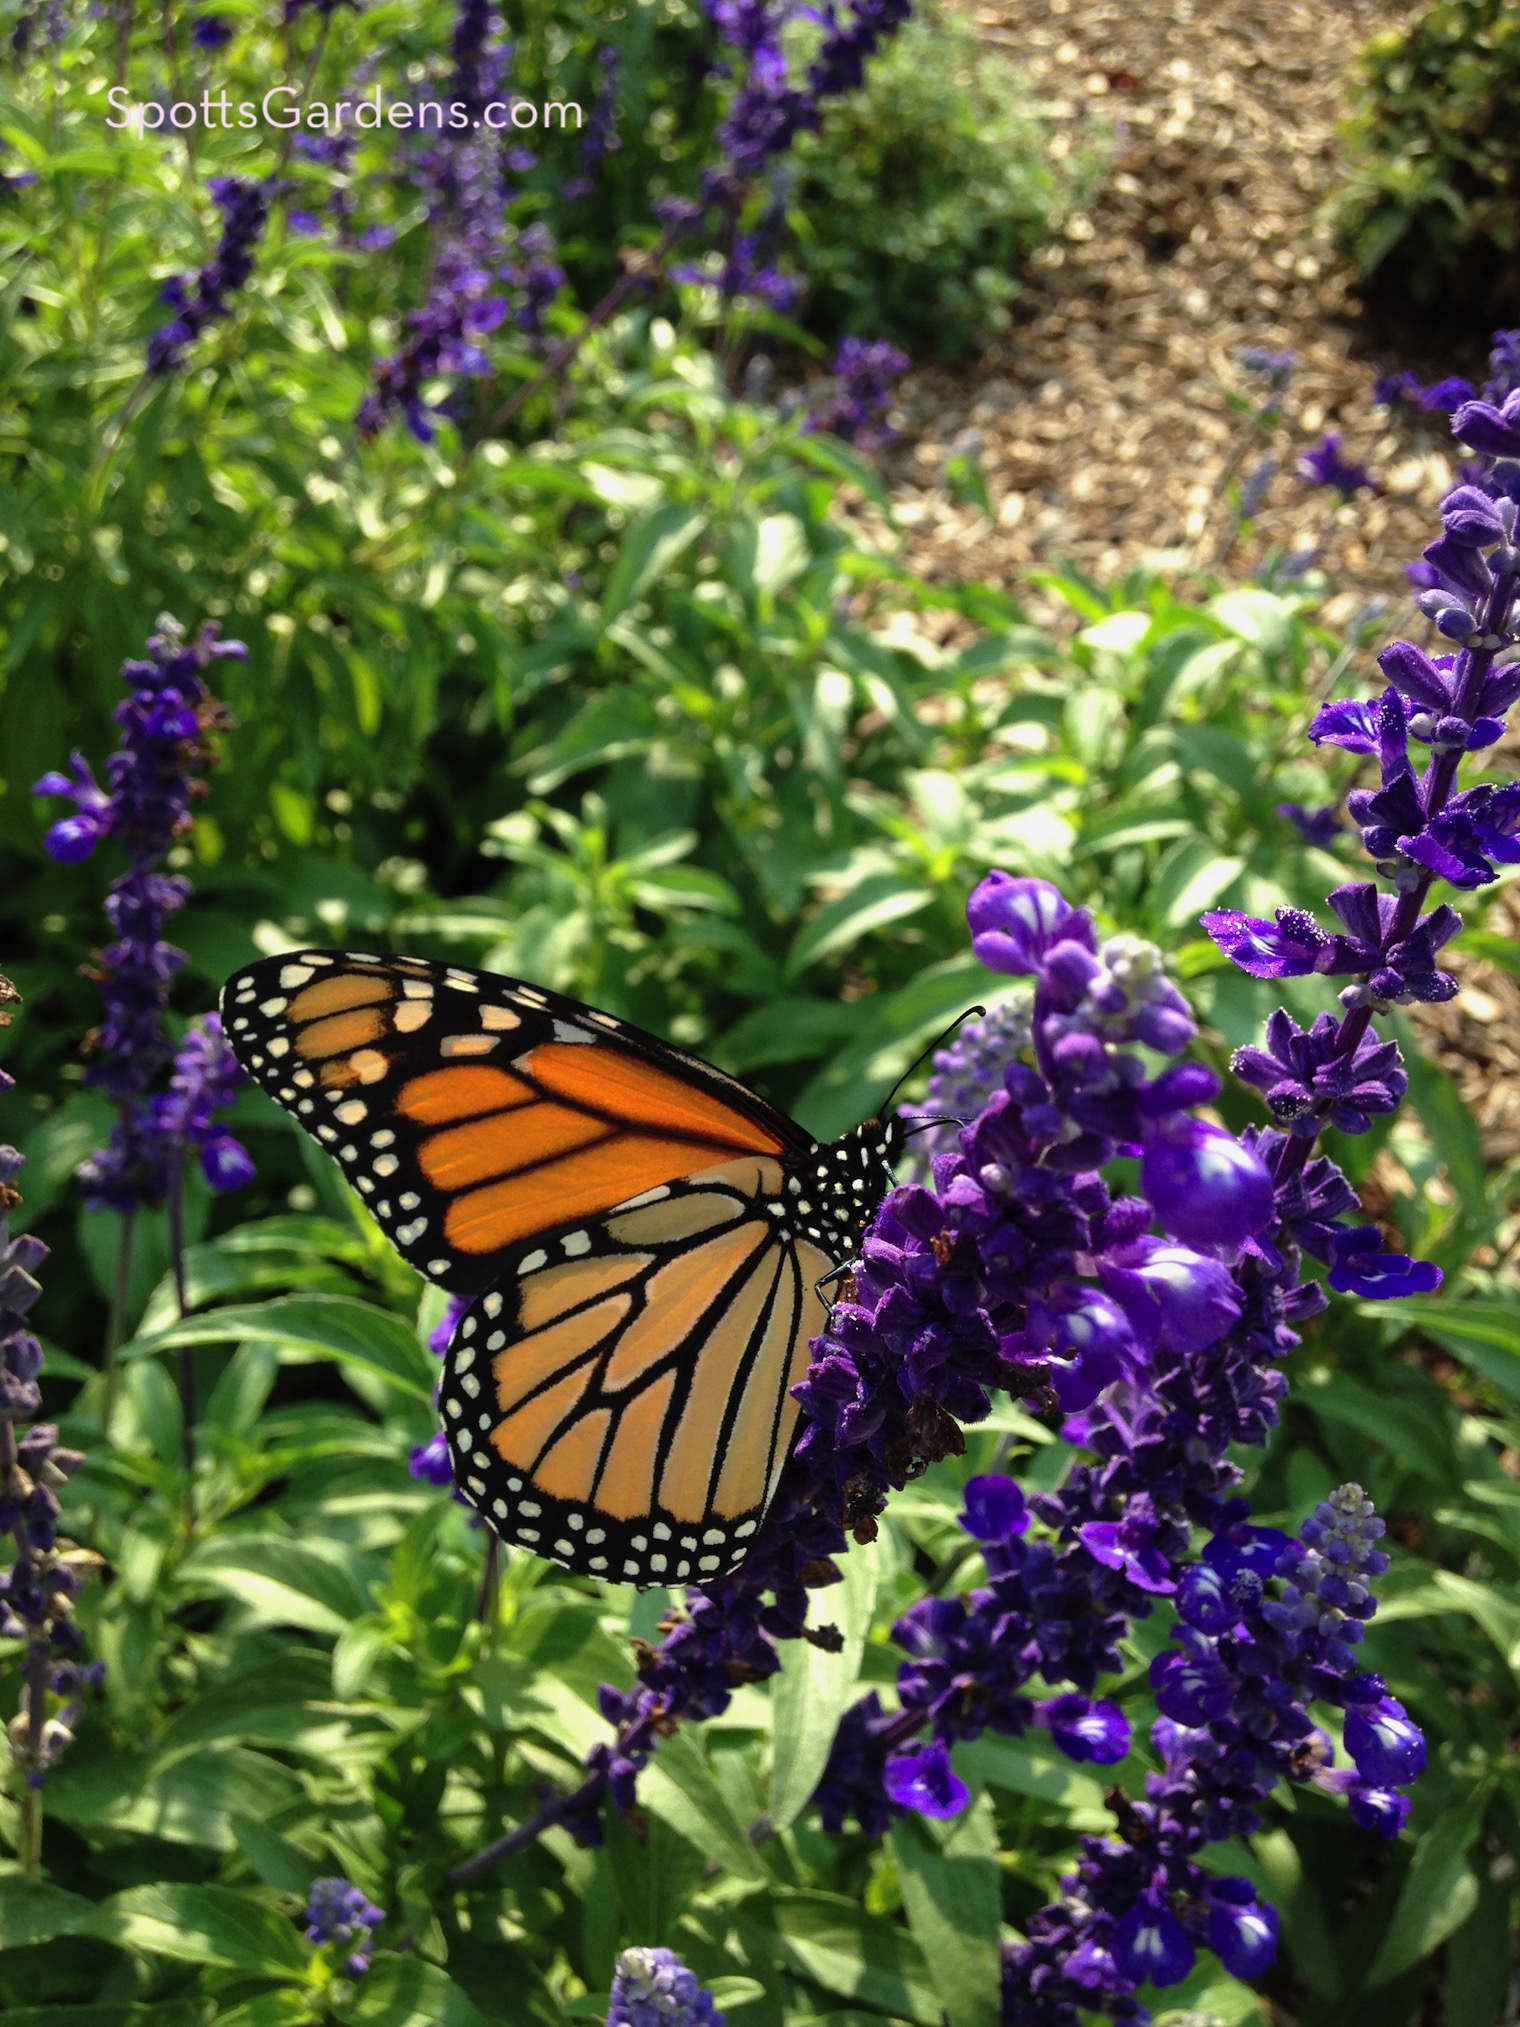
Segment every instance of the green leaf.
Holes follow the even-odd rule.
[[[48,1779],[48,1813],[77,1829],[93,1828],[145,1836],[216,1851],[233,1849],[232,1815],[268,1816],[289,1805],[301,1792],[293,1772],[262,1753],[223,1746],[145,1770],[140,1753],[122,1753],[106,1759],[67,1761]]]
[[[910,1927],[952,2027],[998,2027],[1001,1972],[1000,1949],[1001,1897],[996,1823],[990,1798],[984,1792],[942,1838],[926,1821],[912,1814],[893,1825],[891,1839]]]
[[[1419,1330],[1514,1399],[1520,1399],[1520,1311],[1511,1300],[1477,1297],[1448,1301],[1435,1297],[1412,1297],[1402,1301],[1364,1305],[1364,1312]]]
[[[229,1821],[238,1848],[261,1880],[278,1891],[305,1898],[313,1882],[323,1872],[319,1862],[291,1843],[266,1823],[250,1817],[235,1815]]]
[[[121,1351],[123,1360],[144,1359],[181,1346],[234,1341],[268,1343],[275,1347],[283,1365],[329,1360],[380,1377],[415,1399],[431,1404],[437,1373],[410,1323],[391,1313],[352,1297],[319,1294],[290,1296],[255,1305],[235,1305],[190,1318],[133,1340]]]
[[[1368,1986],[1382,1984],[1427,1956],[1470,1918],[1479,1903],[1479,1884],[1466,1855],[1482,1826],[1482,1812],[1468,1799],[1444,1811],[1416,1841],[1412,1859],[1381,1946],[1366,1979]]]
[[[1487,1860],[1483,1862],[1478,1904],[1469,1919],[1448,1938],[1445,1956],[1444,2027],[1489,2027],[1501,2018],[1511,1977],[1514,1924],[1512,1914],[1514,1891],[1511,1878],[1497,1876]]]
[[[163,1882],[118,1893],[99,1907],[93,1933],[144,1953],[304,1983],[311,1952],[292,1921],[259,1904],[249,1894],[220,1886]]]
[[[11,1876],[0,1877],[0,1951],[45,1942],[55,1937],[90,1932],[97,1911],[94,1903],[50,1884]]]
[[[917,2023],[917,2027],[943,2027],[943,2006],[917,1940],[896,1924],[867,1913],[848,1900],[829,1894],[777,1891],[773,1899],[778,1932],[773,1947],[781,1962],[844,1998],[858,2000],[893,2017]]]
[[[917,913],[934,901],[933,892],[920,881],[908,881],[896,872],[880,872],[861,879],[843,895],[825,905],[805,923],[794,942],[786,963],[787,977],[794,978],[811,963],[853,945],[870,932]]]
[[[1066,1813],[1077,1829],[1110,1829],[1112,1818],[1104,1803],[1104,1784],[1064,1759],[1046,1758],[1036,1753],[1028,1742],[999,1738],[984,1733],[980,1739],[956,1747],[956,1766],[965,1778],[980,1780],[1011,1793],[1027,1796]]]
[[[1291,645],[1297,622],[1292,606],[1271,592],[1252,587],[1224,592],[1210,601],[1207,611],[1231,632],[1270,658],[1284,655]]]
[[[1445,1167],[1469,1223],[1478,1232],[1489,1222],[1484,1153],[1477,1123],[1461,1098],[1452,1079],[1426,1057],[1408,1024],[1397,1017],[1394,1023],[1409,1078],[1409,1098]]]
[[[180,1581],[188,1591],[224,1595],[247,1607],[260,1624],[292,1626],[319,1633],[338,1633],[368,1610],[370,1601],[339,1554],[324,1554],[315,1547],[267,1533],[256,1536],[216,1538],[192,1550],[180,1566]]]
[[[774,1830],[788,1829],[806,1807],[824,1770],[840,1717],[853,1692],[877,1590],[877,1553],[874,1545],[853,1548],[844,1559],[841,1584],[812,1594],[817,1625],[836,1627],[844,1641],[839,1653],[830,1653],[803,1639],[784,1643],[782,1669],[771,1681],[773,1751],[768,1810]]]
[[[761,1879],[766,1871],[744,1825],[736,1815],[710,1769],[698,1736],[685,1726],[663,1742],[641,1780],[640,1793],[645,1806],[718,1862],[725,1870],[741,1878]]]
[[[628,526],[617,560],[610,571],[604,593],[601,614],[603,627],[611,623],[659,580],[702,531],[707,519],[702,512],[671,500]]]
[[[401,1956],[383,1952],[376,1955],[368,1972],[355,1984],[352,1996],[333,2012],[346,2027],[482,2027],[487,2018],[467,1995],[443,1970],[412,1955]]]

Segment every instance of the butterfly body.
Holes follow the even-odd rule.
[[[457,1487],[501,1536],[591,1575],[639,1584],[702,1581],[737,1567],[765,1512],[794,1436],[798,1407],[792,1396],[826,1312],[817,1286],[853,1258],[901,1150],[901,1128],[873,1120],[826,1147],[726,1074],[613,1017],[524,982],[417,959],[308,951],[267,959],[230,979],[222,997],[225,1031],[244,1068],[329,1151],[400,1252],[427,1277],[472,1303],[449,1345],[439,1397]]]

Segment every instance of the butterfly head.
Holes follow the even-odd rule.
[[[820,1240],[841,1242],[853,1252],[885,1195],[895,1186],[897,1165],[903,1154],[905,1142],[902,1125],[895,1119],[870,1118],[830,1145],[816,1147],[805,1171],[796,1178],[797,1211],[810,1220],[809,1233]]]

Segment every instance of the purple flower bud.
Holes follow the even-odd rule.
[[[969,1788],[951,1769],[948,1745],[937,1740],[918,1750],[889,1758],[885,1766],[884,1786],[890,1800],[900,1806],[912,1809],[927,1817],[949,1819],[961,1813],[970,1799]]]
[[[1443,1279],[1441,1269],[1431,1262],[1418,1261],[1401,1254],[1381,1252],[1368,1248],[1342,1254],[1331,1268],[1328,1278],[1330,1286],[1338,1292],[1354,1294],[1372,1300],[1395,1300],[1434,1292]],[[1375,1242],[1381,1236],[1373,1229],[1371,1236]]]
[[[1142,1157],[1141,1186],[1164,1228],[1174,1237],[1196,1247],[1237,1247],[1272,1220],[1274,1204],[1272,1179],[1260,1159],[1224,1130],[1196,1120],[1181,1120],[1148,1140]]]
[[[1207,1929],[1207,1942],[1229,1973],[1246,1981],[1263,1975],[1275,1961],[1278,1936],[1278,1916],[1275,1907],[1258,1905],[1250,1883],[1242,1879],[1226,1878],[1215,1882]]]
[[[1344,1737],[1347,1750],[1364,1782],[1383,1787],[1404,1785],[1419,1777],[1426,1763],[1425,1737],[1409,1718],[1402,1704],[1390,1696],[1371,1707],[1355,1706],[1347,1712]]]
[[[1389,1789],[1353,1784],[1347,1790],[1349,1811],[1354,1822],[1361,1828],[1391,1841],[1400,1834],[1407,1820],[1411,1805],[1408,1797]]]
[[[1031,878],[1017,878],[995,869],[982,880],[967,901],[967,914],[975,957],[990,968],[1017,976],[1035,974],[1048,951],[1059,941],[1072,938],[1091,951],[1095,944],[1090,919],[1084,911],[1073,908],[1050,882]]]
[[[1196,1960],[1194,1948],[1183,1928],[1168,1908],[1147,1897],[1139,1902],[1116,1924],[1111,1945],[1114,1962],[1135,1986],[1147,1982],[1163,1988],[1183,1981],[1190,1975]]]
[[[446,1438],[441,1431],[422,1444],[411,1449],[409,1460],[409,1472],[412,1478],[440,1488],[452,1484],[453,1474]]]
[[[976,1476],[968,1481],[963,1491],[964,1511],[960,1517],[962,1527],[978,1541],[1003,1541],[1023,1534],[1030,1524],[1022,1491],[1011,1478],[1000,1474]]]
[[[1049,1730],[1053,1742],[1072,1760],[1103,1765],[1116,1764],[1125,1758],[1130,1746],[1130,1723],[1124,1712],[1112,1701],[1095,1701],[1072,1692],[1036,1707],[1035,1720]]]
[[[205,1141],[201,1150],[201,1165],[207,1181],[214,1190],[224,1192],[245,1186],[256,1178],[256,1169],[243,1145],[229,1133],[219,1132]]]

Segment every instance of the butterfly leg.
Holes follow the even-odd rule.
[[[830,1302],[824,1292],[827,1287],[841,1282],[853,1275],[858,1267],[859,1262],[851,1262],[834,1269],[820,1278],[814,1285],[814,1291],[824,1304],[827,1320],[831,1325],[835,1306]]]

